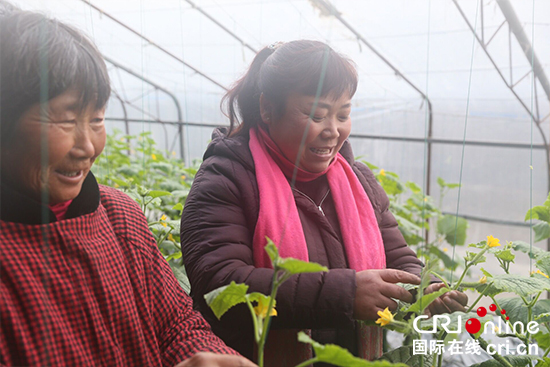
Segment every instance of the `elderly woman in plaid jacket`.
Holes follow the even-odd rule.
[[[106,138],[104,112],[111,91],[106,66],[99,52],[87,38],[73,28],[39,14],[14,10],[0,0],[1,15],[0,30],[0,164],[0,298],[0,365],[34,365],[71,366],[94,365],[125,366],[217,366],[253,366],[251,362],[238,355],[213,334],[202,316],[193,310],[191,300],[179,286],[166,262],[157,249],[142,212],[133,200],[117,190],[99,185],[90,170],[94,161],[104,148]]]

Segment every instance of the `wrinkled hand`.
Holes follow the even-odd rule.
[[[467,305],[468,301],[468,297],[465,293],[458,291],[454,290],[449,292],[448,292],[438,298],[433,302],[426,308],[426,314],[431,317],[436,314],[449,313],[457,311],[466,312],[465,306]],[[424,290],[424,294],[428,294],[436,291],[440,289],[445,286],[443,283],[435,283],[430,285]]]
[[[415,275],[404,271],[393,269],[383,269],[379,270],[365,270],[356,273],[356,293],[354,305],[354,318],[361,320],[376,320],[378,317],[377,312],[382,311],[387,307],[393,311],[397,308],[397,304],[392,298],[411,303],[413,301],[413,297],[411,293],[403,288],[394,283],[401,283],[420,284],[420,278]]]
[[[245,358],[241,356],[216,354],[209,352],[199,352],[188,359],[178,364],[176,367],[257,367],[257,365]]]

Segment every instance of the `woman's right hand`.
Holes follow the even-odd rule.
[[[397,303],[390,298],[392,298],[411,303],[413,301],[413,297],[411,293],[394,283],[408,283],[417,285],[420,284],[420,278],[415,275],[401,270],[389,269],[365,270],[356,273],[356,292],[354,304],[354,318],[360,320],[376,320],[378,317],[377,312],[382,311],[387,307],[393,311],[397,308]]]

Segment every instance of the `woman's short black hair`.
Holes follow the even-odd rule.
[[[8,11],[0,17],[0,143],[8,142],[21,115],[34,104],[48,101],[72,89],[80,93],[81,107],[85,108],[92,104],[98,109],[105,107],[111,91],[107,68],[101,54],[92,42],[80,31],[68,25],[39,13],[18,10]]]

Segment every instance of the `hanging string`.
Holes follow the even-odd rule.
[[[145,109],[144,111],[145,103],[144,99],[145,89],[145,84],[144,80],[145,75],[145,71],[144,67],[145,67],[144,55],[145,39],[141,38],[141,56],[140,60],[141,64],[141,96],[142,94],[141,101],[141,128],[142,134],[139,138],[143,142],[143,135],[145,132]],[[140,0],[140,33],[144,35],[144,27],[143,6],[143,2],[144,1]],[[145,148],[142,155],[142,166],[145,170],[145,163],[146,159]]]
[[[535,24],[534,20],[535,8],[535,0],[532,0],[532,27],[531,50],[531,80],[530,97],[531,101],[530,112],[530,146],[531,144],[530,151],[530,187],[529,208],[533,208],[533,129],[534,122],[533,107],[533,103],[535,83],[534,66],[534,53],[535,41],[534,32]],[[533,244],[532,232],[533,234],[533,224],[532,211],[530,211],[529,225],[530,229],[529,234],[529,241],[530,247],[529,254],[529,275],[532,271],[532,259],[531,257]]]
[[[184,155],[186,158],[184,163],[186,167],[189,167],[191,163],[190,156],[190,148],[189,129],[189,125],[182,126],[183,136],[181,140],[182,144],[185,142],[184,147],[180,147],[183,151],[185,148],[185,153]],[[185,70],[185,65],[182,64],[183,82],[183,86],[184,108],[185,109],[184,116],[185,121],[189,121],[188,111],[187,84],[187,80]],[[183,23],[183,11],[180,0],[179,3],[180,27],[181,41],[181,54],[182,60],[185,60],[184,34]]]
[[[293,172],[290,183],[291,193],[294,190],[296,182],[300,160],[302,153],[305,148],[305,141],[311,125],[313,121],[314,114],[320,98],[326,73],[326,69],[328,64],[329,49],[328,42],[323,56],[323,62],[315,97],[313,104],[310,111],[307,124],[302,136],[295,163]],[[287,209],[288,207],[281,237],[278,243],[283,243],[290,214],[291,207],[290,203],[295,200],[293,195],[288,196]],[[327,39],[329,39],[333,29],[333,21],[331,20]]]
[[[458,193],[455,219],[455,232],[452,249],[452,262],[454,263],[456,248],[457,236],[458,218],[460,201],[462,184],[462,180],[464,161],[465,147],[465,143],[467,128],[470,104],[471,83],[472,79],[472,72],[476,39],[477,31],[477,26],[478,14],[480,6],[479,0],[477,0],[476,5],[476,12],[474,22],[474,28],[471,51],[471,57],[469,75],[467,97],[465,118],[464,125],[464,129],[462,146],[461,161],[459,179]],[[454,269],[451,269],[450,283],[452,284],[453,281]]]
[[[429,134],[429,122],[430,118],[429,113],[430,111],[426,102],[425,113],[425,130],[424,137],[425,137],[423,161],[423,184],[422,186],[424,194],[423,196],[422,211],[422,218],[424,218],[425,213],[426,201],[427,197],[426,195],[427,187],[428,183],[426,179],[427,162],[429,158],[428,155],[428,150],[429,142],[428,144]],[[426,101],[429,97],[429,74],[430,46],[431,18],[431,0],[428,0],[428,22],[427,39],[426,62],[426,70],[425,91]],[[423,250],[423,254],[426,260],[428,259],[426,251],[427,245],[428,245],[427,241],[424,241]],[[425,220],[422,220],[422,234],[425,230]]]
[[[41,174],[41,182],[47,182],[47,178],[49,161],[48,137],[49,133],[49,127],[47,121],[48,117],[47,112],[49,97],[49,55],[47,47],[45,46],[40,48],[39,52],[40,92],[40,126]],[[42,225],[40,229],[42,240],[41,250],[45,269],[49,269],[51,265],[51,258],[50,260],[51,248],[49,238],[51,230],[48,224],[50,222],[49,197],[49,187],[46,186],[46,189],[41,191],[41,217]],[[52,343],[52,337],[49,326],[51,322],[51,316],[48,310],[44,310],[42,314],[45,332],[43,336],[44,340],[44,365],[50,365],[50,360],[49,349]],[[44,297],[43,301],[46,305],[50,303],[49,290],[50,276],[48,271],[44,271],[41,277],[44,293]],[[46,35],[45,20],[41,20],[41,27],[44,27],[41,33],[42,38]],[[42,39],[44,45],[46,45],[45,39]]]

